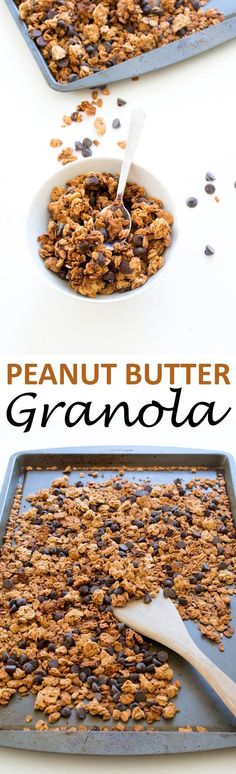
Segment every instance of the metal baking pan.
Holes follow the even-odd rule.
[[[203,9],[215,7],[224,14],[224,21],[208,28],[201,32],[195,33],[179,40],[138,56],[89,76],[77,80],[70,83],[60,83],[56,81],[36,44],[29,35],[25,22],[21,20],[17,6],[13,0],[4,0],[13,16],[43,75],[50,87],[61,92],[73,91],[85,88],[102,87],[109,83],[139,76],[145,73],[161,69],[200,54],[236,37],[236,0],[211,0]]]
[[[0,708],[0,746],[42,751],[98,755],[136,755],[186,752],[228,748],[236,746],[236,720],[195,670],[176,654],[170,652],[170,663],[173,667],[176,679],[180,679],[182,687],[176,702],[180,711],[172,721],[163,720],[153,725],[152,731],[135,732],[129,724],[126,731],[111,731],[89,730],[70,732],[70,725],[76,724],[72,714],[66,730],[59,730],[60,720],[50,731],[34,731],[35,721],[44,715],[33,710],[34,698],[31,694],[21,699],[18,695],[14,696],[8,705]],[[0,502],[0,541],[4,536],[17,484],[22,482],[23,488],[21,508],[27,507],[26,498],[28,493],[48,485],[69,465],[73,468],[83,470],[85,475],[83,481],[90,480],[91,467],[99,472],[96,481],[103,480],[125,465],[126,476],[139,482],[147,477],[154,481],[171,481],[181,468],[197,467],[197,472],[182,470],[177,474],[185,481],[199,474],[214,478],[217,471],[223,471],[233,518],[236,525],[236,471],[233,458],[226,453],[212,451],[170,448],[143,447],[125,448],[101,447],[83,448],[77,449],[52,449],[44,451],[28,451],[15,454],[10,460],[3,485]],[[235,637],[226,641],[224,653],[220,653],[217,647],[202,637],[194,622],[187,622],[187,626],[194,640],[210,658],[236,681]],[[206,732],[178,732],[178,726],[205,727]],[[232,617],[236,620],[236,602],[236,598],[232,596]],[[25,718],[28,713],[33,716],[32,722],[25,731]],[[76,470],[69,474],[71,482],[76,481],[78,477]],[[163,470],[152,470],[155,465]],[[47,468],[55,466],[53,471]]]

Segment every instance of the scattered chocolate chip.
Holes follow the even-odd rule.
[[[187,606],[188,604],[188,600],[184,597],[180,597],[179,596],[178,601],[181,606]]]
[[[59,611],[55,611],[53,614],[53,619],[57,622],[63,618],[64,616],[62,615],[64,614]]]
[[[83,146],[82,142],[78,141],[75,141],[74,146],[76,151],[82,151]]]
[[[86,709],[82,707],[79,708],[78,707],[76,711],[77,717],[79,720],[84,720],[86,716],[87,712],[86,714]]]
[[[204,563],[202,566],[202,570],[203,574],[204,572],[208,572],[210,571],[210,567],[208,563]]]
[[[213,173],[209,172],[207,172],[205,176],[205,179],[208,181],[214,181],[215,179],[215,177]]]
[[[17,665],[15,664],[8,664],[4,666],[5,670],[9,675],[13,675],[17,668]]]
[[[208,244],[207,244],[205,248],[205,255],[210,256],[214,254],[215,252],[214,248]]]
[[[88,148],[90,148],[92,145],[92,140],[89,138],[84,138],[83,141],[83,147]]]
[[[113,120],[112,122],[112,126],[115,130],[116,129],[121,127],[121,123],[119,119],[117,118]]]
[[[177,598],[177,594],[175,590],[171,588],[164,588],[163,592],[164,596],[168,598],[175,599]]]
[[[87,177],[84,184],[85,185],[85,189],[95,189],[99,187],[99,180],[97,176],[96,175],[92,175],[88,177]]]
[[[88,158],[86,157],[90,157],[92,156],[92,152],[91,148],[89,148],[82,146],[82,148],[81,153],[83,157]]]
[[[69,718],[71,715],[71,709],[68,707],[62,707],[60,711],[60,714],[62,718]]]
[[[157,653],[157,657],[159,661],[159,662],[163,663],[167,662],[169,657],[167,651],[163,650],[162,650]]]
[[[13,586],[13,581],[10,579],[5,579],[3,583],[4,588],[9,589],[11,589]]]
[[[211,195],[215,193],[215,189],[216,190],[214,185],[209,183],[205,187],[205,191],[206,193]]]
[[[189,197],[186,202],[187,206],[190,208],[194,208],[198,205],[198,201],[197,198],[193,197]]]
[[[47,45],[47,41],[43,38],[43,36],[39,35],[41,36],[37,36],[36,41],[37,46],[41,48],[45,47]]]
[[[143,598],[143,602],[146,604],[150,604],[152,601],[152,597],[151,595],[147,593],[148,594],[145,594]]]
[[[52,668],[58,668],[59,663],[57,659],[50,659],[48,663],[48,667],[51,669]]]

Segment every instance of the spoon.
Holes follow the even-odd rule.
[[[132,111],[130,122],[126,148],[122,164],[116,197],[115,201],[108,205],[101,211],[100,216],[105,216],[111,212],[113,217],[117,215],[125,219],[124,238],[127,238],[130,232],[132,223],[130,213],[124,205],[123,199],[127,180],[134,155],[142,130],[146,116],[145,112],[141,108],[137,108]],[[114,249],[114,244],[119,240],[117,239],[112,242],[106,242],[105,246],[112,250]]]
[[[149,604],[145,604],[142,600],[133,600],[124,607],[113,607],[113,613],[118,620],[136,631],[170,648],[189,662],[204,678],[234,715],[236,717],[236,683],[231,679],[208,658],[195,644],[189,634],[174,604],[169,598],[165,598],[161,590],[154,599]]]

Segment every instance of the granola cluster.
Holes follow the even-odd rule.
[[[93,717],[109,723],[108,727],[123,729],[129,720],[134,721],[134,729],[140,730],[163,718],[172,719],[177,711],[174,701],[180,687],[168,662],[168,654],[161,646],[155,645],[116,620],[113,615],[112,606],[123,606],[133,597],[141,599],[148,604],[161,587],[176,604],[183,619],[193,619],[203,634],[223,647],[222,636],[232,637],[230,605],[236,566],[236,547],[235,532],[222,474],[217,479],[193,478],[185,486],[179,477],[173,483],[152,485],[148,479],[140,485],[130,481],[120,473],[107,480],[84,482],[80,473],[74,485],[66,475],[54,480],[51,486],[28,496],[29,510],[19,512],[21,492],[17,493],[0,556],[0,642],[0,704],[6,704],[17,691],[22,697],[31,691],[35,696],[35,709],[43,712],[49,724],[77,714],[77,723]],[[36,723],[36,728],[48,728],[44,719]]]
[[[53,189],[49,206],[50,219],[46,233],[38,237],[40,244],[39,253],[45,263],[46,268],[56,273],[62,278],[68,281],[73,290],[83,295],[93,298],[100,294],[105,295],[132,290],[142,285],[164,265],[164,250],[171,244],[171,226],[173,222],[172,215],[164,209],[163,203],[154,197],[149,197],[144,188],[134,183],[128,183],[125,191],[124,204],[131,216],[132,224],[130,233],[127,237],[127,221],[122,209],[115,206],[118,181],[118,176],[104,173],[87,173],[71,180],[63,187]],[[114,210],[102,214],[102,210],[114,202]]]
[[[85,77],[142,54],[223,21],[223,15],[214,9],[203,10],[204,2],[197,0],[161,0],[157,5],[156,0],[104,0],[100,1],[80,0],[15,0],[18,6],[21,19],[26,23],[31,37],[42,54],[56,80],[64,83]]]

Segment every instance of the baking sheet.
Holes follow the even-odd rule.
[[[170,651],[170,665],[174,668],[175,679],[180,679],[182,687],[176,702],[180,711],[171,722],[163,720],[153,724],[152,729],[138,733],[132,730],[132,724],[128,724],[125,732],[113,731],[105,732],[97,730],[70,732],[70,727],[77,722],[73,712],[67,724],[63,718],[47,732],[33,731],[34,723],[44,715],[33,710],[34,699],[32,695],[22,698],[16,694],[7,706],[0,708],[0,745],[9,747],[56,752],[104,755],[130,755],[184,752],[231,747],[236,746],[236,720],[213,691],[189,664]],[[82,482],[94,480],[88,475],[93,467],[99,472],[96,481],[107,479],[123,466],[129,469],[124,476],[139,482],[149,477],[152,481],[172,481],[181,467],[198,467],[197,472],[182,470],[178,474],[184,481],[199,475],[213,478],[220,469],[224,474],[233,517],[236,525],[236,476],[234,462],[231,456],[224,453],[182,449],[162,449],[139,447],[125,449],[96,447],[98,448],[66,449],[25,452],[14,455],[9,462],[0,500],[0,542],[4,535],[16,487],[20,481],[23,485],[21,508],[27,508],[27,494],[51,483],[58,475],[62,474],[67,465],[82,470],[85,474]],[[232,678],[236,681],[235,637],[225,640],[225,652],[220,654],[217,646],[204,639],[193,622],[187,622],[187,627],[194,640],[211,659]],[[207,732],[178,732],[178,727],[190,726],[204,726]],[[31,713],[33,720],[25,731],[25,716]],[[232,597],[233,622],[236,617],[236,598]],[[78,479],[78,472],[72,471],[69,475],[72,483]],[[173,470],[151,470],[155,465],[164,468],[173,467]],[[66,730],[58,730],[60,726],[66,724]],[[56,466],[56,470],[47,470],[51,466]],[[32,470],[25,471],[26,466],[31,466]],[[132,470],[140,466],[145,470]],[[101,725],[96,717],[96,726]]]
[[[73,91],[85,88],[102,87],[109,83],[139,76],[145,73],[155,71],[205,52],[219,45],[236,37],[236,0],[214,0],[208,3],[206,7],[215,7],[224,14],[225,20],[202,31],[193,34],[174,42],[148,52],[94,74],[70,83],[58,83],[52,74],[38,47],[29,35],[25,22],[21,20],[17,6],[13,0],[5,0],[7,5],[17,24],[41,71],[49,86],[54,89],[62,92]]]

